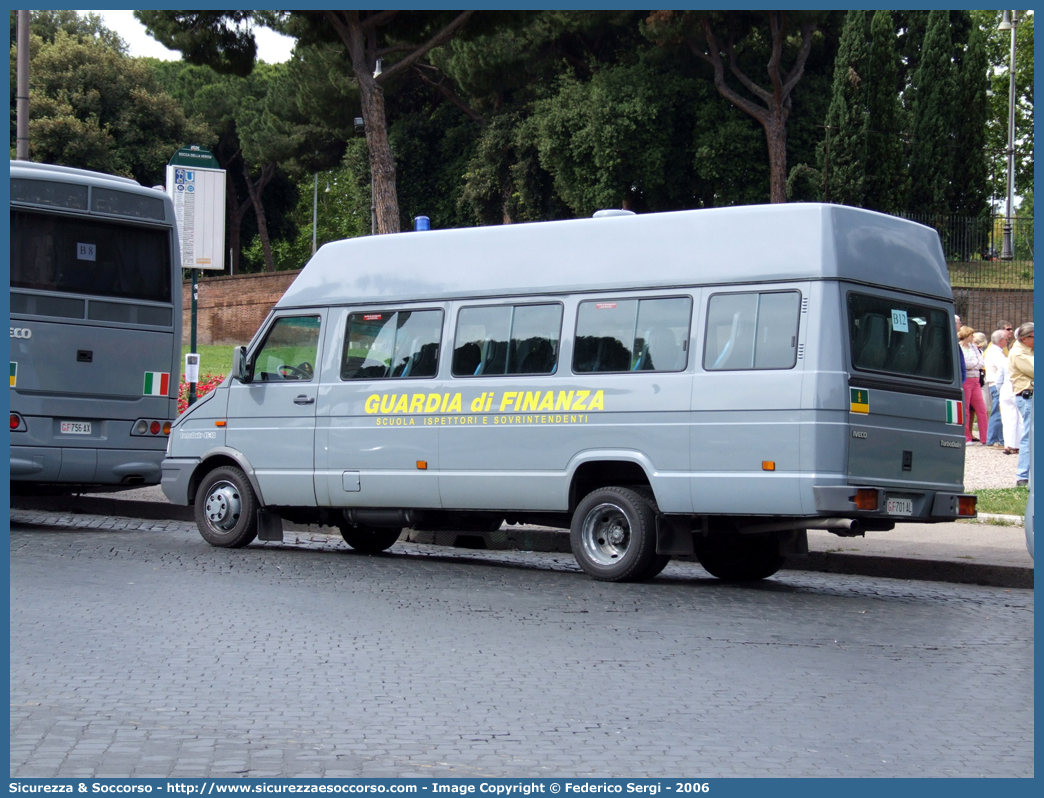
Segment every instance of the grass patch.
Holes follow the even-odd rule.
[[[999,489],[982,489],[975,492],[978,497],[977,507],[978,513],[998,514],[1024,516],[1028,497],[1028,487],[1014,487]]]
[[[200,374],[201,380],[206,374],[217,375],[227,375],[231,369],[234,346],[230,345],[197,345],[197,351],[200,356]],[[181,373],[184,374],[184,357],[190,350],[189,345],[183,345],[181,356]]]

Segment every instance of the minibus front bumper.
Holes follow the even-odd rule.
[[[160,484],[164,494],[171,504],[184,506],[190,504],[190,496],[189,491],[193,474],[200,462],[199,458],[168,458],[163,459],[161,466],[162,474]]]
[[[976,517],[976,495],[945,491],[890,488],[860,485],[840,486],[813,486],[816,511],[825,516],[840,517],[865,520],[877,520],[901,523],[930,523],[972,518]]]

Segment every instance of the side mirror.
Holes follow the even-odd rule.
[[[246,358],[246,346],[238,346],[233,351],[233,355],[232,374],[233,378],[242,383],[250,383],[252,375],[249,372],[249,365]]]

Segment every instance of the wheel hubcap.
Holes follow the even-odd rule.
[[[228,531],[234,528],[241,516],[241,501],[239,492],[234,485],[228,482],[219,482],[212,488],[205,502],[205,510],[206,516],[211,525],[223,531]]]
[[[624,511],[615,504],[605,503],[595,507],[586,516],[582,530],[582,541],[584,549],[589,558],[600,565],[607,566],[617,562],[626,554],[630,541],[630,525]]]

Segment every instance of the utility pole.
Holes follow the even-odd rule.
[[[30,65],[29,40],[30,10],[17,10],[17,62],[16,66],[17,74],[16,99],[16,158],[20,160],[29,160],[29,69]]]

